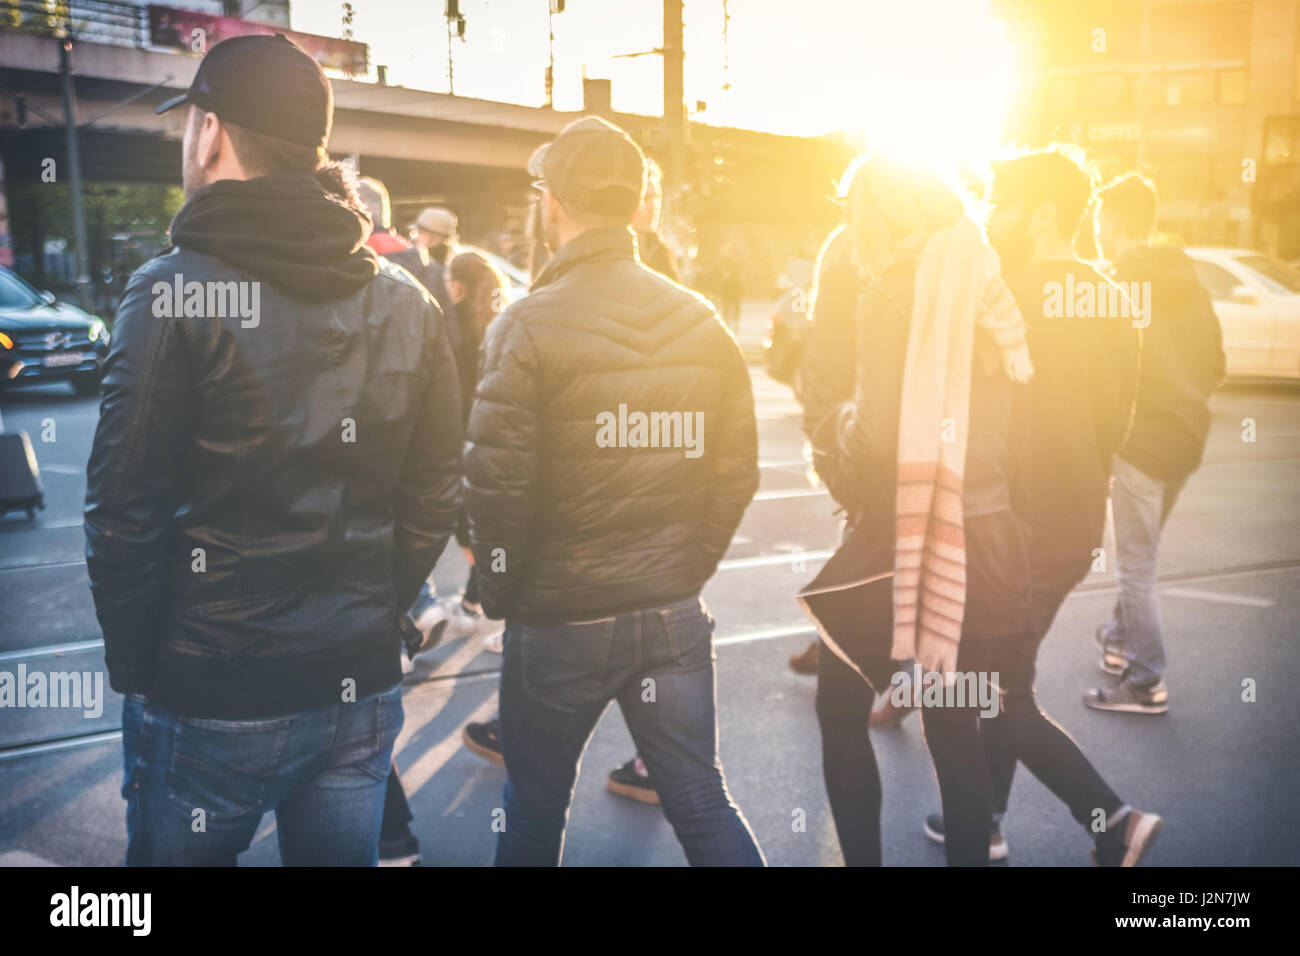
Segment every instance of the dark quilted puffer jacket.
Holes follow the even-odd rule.
[[[525,298],[511,306],[489,326],[482,358],[483,366],[468,427],[464,472],[464,497],[486,614],[531,623],[569,622],[661,605],[696,594],[714,572],[758,484],[756,424],[748,372],[736,344],[707,300],[641,265],[629,229],[597,229],[582,234],[559,249]]]

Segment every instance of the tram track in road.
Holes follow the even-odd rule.
[[[1157,580],[1162,588],[1200,584],[1300,570],[1300,558],[1295,559],[1228,566],[1212,569],[1161,574]],[[121,737],[120,730],[105,731],[101,729],[81,734],[69,734],[8,747],[0,747],[0,763],[19,758],[115,741]],[[792,621],[784,623],[779,622],[736,633],[718,635],[714,641],[721,647],[803,635],[810,636],[816,631],[808,621]],[[60,657],[102,648],[102,639],[46,645],[0,653],[0,670],[33,659]],[[403,682],[404,691],[411,692],[423,687],[458,681],[473,681],[495,678],[500,667],[480,667],[471,669],[442,672],[436,670],[427,676],[409,677]],[[720,565],[721,571],[787,563],[792,559],[793,551],[734,560]],[[1117,590],[1112,580],[1085,581],[1073,590],[1072,595],[1102,593]],[[829,557],[830,551],[803,552],[802,558],[811,566]],[[1248,604],[1259,608],[1266,604]]]

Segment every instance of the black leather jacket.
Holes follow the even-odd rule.
[[[582,234],[558,249],[527,295],[488,325],[481,374],[467,432],[464,497],[486,614],[534,623],[575,621],[663,605],[697,593],[714,571],[758,486],[756,422],[748,372],[737,345],[706,300],[639,263],[630,229],[597,229]],[[633,414],[676,413],[690,417],[695,451],[688,448],[684,431],[667,442],[661,417],[654,448],[648,432],[636,433]]]
[[[99,423],[89,464],[86,512],[87,561],[113,689],[143,694],[184,716],[240,718],[283,714],[340,701],[350,685],[358,699],[399,682],[399,623],[455,526],[462,427],[458,379],[438,306],[403,270],[381,261],[379,274],[342,298],[312,303],[269,282],[260,283],[260,319],[253,327],[236,317],[160,317],[155,283],[249,281],[251,276],[213,256],[180,248],[151,261],[131,278],[116,318]]]

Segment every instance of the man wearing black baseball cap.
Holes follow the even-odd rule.
[[[393,745],[402,723],[399,625],[456,524],[462,432],[458,378],[439,309],[420,284],[364,247],[371,228],[344,167],[325,161],[333,108],[329,84],[316,62],[282,35],[232,38],[211,48],[187,92],[158,109],[187,105],[183,175],[187,201],[171,225],[172,249],[135,272],[118,309],[88,476],[85,522],[88,568],[112,686],[122,694],[129,865],[229,865],[248,847],[265,812],[275,810],[282,862],[289,865],[374,865]]]
[[[607,704],[616,698],[689,861],[697,865],[762,865],[763,857],[749,826],[728,793],[718,752],[711,620],[698,595],[723,556],[758,483],[756,426],[749,376],[736,344],[707,301],[640,263],[631,223],[645,188],[643,153],[621,129],[597,117],[575,121],[533,155],[527,168],[538,180],[547,242],[555,252],[525,298],[508,307],[487,329],[481,375],[467,431],[464,490],[476,566],[482,569],[481,600],[487,616],[507,621],[500,698],[500,737],[508,779],[496,864],[559,864],[569,804],[583,748]]]

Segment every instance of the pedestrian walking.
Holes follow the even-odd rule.
[[[1092,860],[1101,866],[1133,866],[1146,857],[1163,826],[1160,816],[1132,808],[1109,786],[1066,731],[1038,708],[1033,687],[1038,652],[1063,601],[1089,571],[1102,543],[1111,464],[1130,427],[1142,340],[1130,308],[1107,278],[1076,257],[1074,243],[1089,203],[1093,180],[1087,164],[1071,150],[1056,148],[1027,153],[995,163],[990,195],[989,235],[1002,260],[1008,284],[1028,325],[1029,350],[1035,371],[1029,387],[1027,455],[1011,485],[1016,511],[1026,516],[1030,530],[1030,624],[1022,631],[1003,640],[988,666],[998,673],[1002,707],[994,718],[979,721],[984,763],[971,771],[986,774],[992,785],[994,814],[989,846],[1003,842],[999,822],[1006,810],[1017,763],[1022,763],[1063,803],[1093,841]],[[1111,304],[1082,316],[1062,306],[1064,289],[1090,289],[1091,302]],[[946,844],[952,839],[951,808],[945,800],[942,812],[924,821],[927,835]]]
[[[718,750],[713,623],[698,594],[722,557],[758,483],[756,426],[748,372],[738,348],[706,301],[639,263],[631,223],[644,190],[643,153],[621,129],[593,116],[570,124],[531,157],[528,168],[541,192],[543,232],[553,254],[526,297],[511,306],[490,325],[467,436],[464,493],[483,606],[489,616],[507,621],[499,707],[501,741],[508,777],[496,864],[555,865],[561,861],[570,801],[585,744],[610,701],[616,699],[690,864],[759,866],[764,860],[749,826],[728,793]]]
[[[1098,245],[1114,266],[1114,277],[1122,287],[1145,301],[1150,313],[1142,316],[1143,350],[1132,429],[1113,462],[1112,512],[1115,543],[1115,575],[1121,591],[1109,621],[1095,631],[1103,670],[1119,678],[1113,685],[1094,688],[1085,694],[1085,703],[1093,709],[1131,713],[1158,714],[1167,712],[1166,659],[1157,577],[1159,545],[1163,528],[1186,482],[1200,465],[1211,421],[1208,399],[1223,379],[1225,363],[1220,326],[1208,292],[1199,284],[1192,260],[1181,249],[1151,245],[1158,217],[1158,197],[1153,183],[1137,174],[1125,175],[1099,190]]]
[[[250,844],[265,813],[275,811],[282,863],[289,865],[375,865],[394,741],[402,726],[399,623],[454,528],[462,430],[454,360],[438,309],[423,287],[365,247],[372,226],[345,167],[326,161],[333,109],[330,83],[314,60],[282,35],[232,38],[214,46],[201,62],[189,91],[159,108],[187,107],[183,177],[187,200],[170,227],[174,248],[134,273],[116,317],[88,474],[85,520],[87,564],[112,687],[122,694],[129,865],[232,865]]]
[[[987,677],[997,640],[1023,626],[1027,608],[1027,531],[1011,507],[1009,476],[1018,443],[1014,413],[1031,372],[1022,318],[999,274],[999,262],[957,193],[938,177],[875,158],[856,162],[844,178],[848,223],[822,251],[813,336],[809,348],[805,416],[819,472],[847,515],[844,543],[800,596],[830,653],[820,653],[817,710],[823,736],[823,770],[845,861],[850,865],[880,865],[880,783],[868,730],[873,693],[887,694],[898,683],[893,662],[915,659],[928,684],[968,675],[985,690],[961,702],[943,701],[922,708],[923,726],[950,821],[949,863],[957,865],[987,864],[992,798],[979,756],[979,719],[994,696]]]

